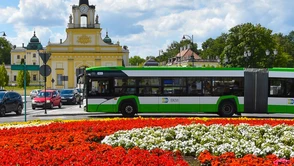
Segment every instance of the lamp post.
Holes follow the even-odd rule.
[[[278,52],[275,48],[273,51],[273,56],[272,56],[268,58],[270,62],[271,65],[267,65],[270,67],[273,67],[274,63],[275,57],[278,53]],[[271,53],[271,51],[267,49],[265,52],[268,57]]]
[[[244,54],[244,56],[246,64],[245,66],[248,67],[250,67],[249,60],[249,59],[252,54],[250,50],[245,49]]]
[[[194,68],[194,62],[195,58],[193,54],[192,54],[190,58],[190,60],[192,61],[192,65]]]
[[[178,66],[181,66],[181,56],[180,55],[175,58],[177,58],[177,62]]]
[[[1,36],[6,37],[6,35],[4,31],[0,32],[1,33],[3,33],[3,35]]]

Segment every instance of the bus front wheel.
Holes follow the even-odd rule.
[[[123,116],[126,117],[134,117],[134,116],[136,112],[136,107],[134,103],[130,102],[126,102],[122,104],[120,109]]]
[[[223,117],[229,117],[234,116],[232,115],[236,112],[236,108],[234,103],[230,101],[225,101],[221,103],[219,107],[219,115]]]

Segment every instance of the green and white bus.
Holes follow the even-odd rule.
[[[228,118],[234,114],[249,113],[294,113],[294,69],[286,68],[259,69],[227,68],[164,67],[92,67],[86,69],[83,74],[78,77],[78,82],[83,83],[84,98],[83,103],[84,111],[89,112],[120,113],[126,117],[131,117],[138,113],[214,113]]]

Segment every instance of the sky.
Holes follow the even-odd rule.
[[[107,30],[113,43],[119,41],[121,46],[128,46],[130,53],[130,58],[137,55],[143,58],[150,56],[158,56],[161,50],[165,51],[173,41],[180,42],[184,34],[189,39],[193,38],[193,42],[198,44],[198,48],[201,48],[201,44],[209,38],[215,38],[219,36],[223,33],[228,33],[232,27],[245,23],[260,24],[264,27],[270,29],[275,33],[280,33],[287,35],[294,30],[294,14],[293,10],[294,4],[294,0],[89,0],[89,5],[96,5],[96,12],[99,16],[99,20],[102,31],[102,38],[104,38]],[[33,35],[34,31],[44,47],[50,42],[57,43],[61,40],[66,40],[66,30],[69,16],[72,12],[72,5],[78,5],[80,0],[0,0],[0,32],[5,31],[7,39],[14,45],[21,47],[23,42],[26,46]]]

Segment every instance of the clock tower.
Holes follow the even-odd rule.
[[[79,0],[79,5],[72,5],[72,12],[69,17],[68,24],[66,29],[67,37],[64,41],[61,38],[59,43],[53,43],[49,42],[45,51],[51,55],[47,63],[52,69],[52,73],[47,78],[47,84],[48,88],[60,89],[65,88],[73,88],[77,87],[77,76],[82,73],[85,68],[96,66],[120,66],[124,65],[128,66],[129,58],[129,51],[127,46],[121,46],[119,41],[115,42],[114,43],[107,31],[104,38],[101,34],[102,30],[100,24],[98,14],[95,14],[95,5],[90,5],[88,0]],[[56,80],[55,82],[51,82],[52,79]]]
[[[95,16],[95,6],[93,5],[89,5],[89,4],[88,0],[80,0],[79,3],[79,5],[73,5],[72,8],[72,15],[69,16],[69,19],[68,28],[100,28],[99,20],[98,19],[98,15]]]

